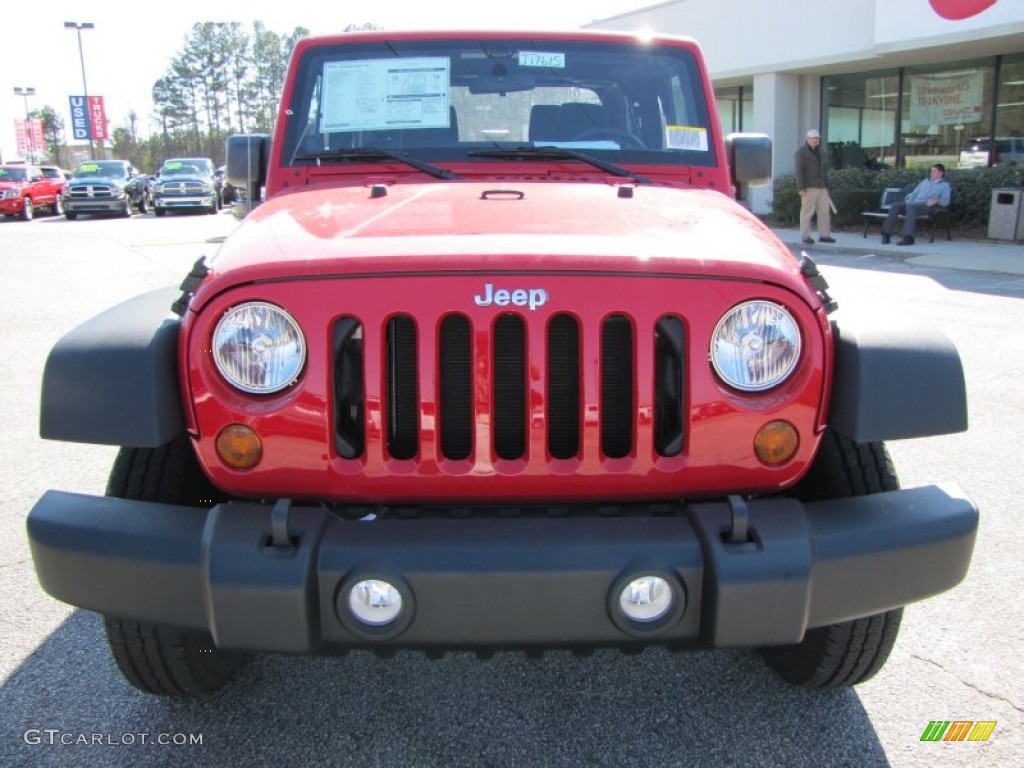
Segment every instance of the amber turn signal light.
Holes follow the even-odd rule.
[[[260,461],[262,454],[261,440],[256,432],[247,426],[235,424],[225,427],[218,435],[216,441],[217,454],[223,463],[232,468],[242,470],[252,468]]]
[[[757,458],[764,464],[770,466],[778,466],[790,460],[795,454],[799,445],[799,440],[796,428],[787,421],[777,420],[765,424],[758,432],[754,440],[754,448]]]

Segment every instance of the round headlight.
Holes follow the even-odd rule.
[[[781,305],[765,301],[749,301],[734,307],[721,318],[711,337],[710,358],[715,371],[728,385],[743,391],[762,391],[778,385],[791,375],[798,362],[801,345],[799,329],[791,314]]]
[[[229,383],[246,393],[264,394],[276,392],[290,385],[300,373],[305,361],[305,342],[299,326],[286,311],[269,303],[251,302],[234,307],[225,314],[214,331],[213,348],[216,367]]]

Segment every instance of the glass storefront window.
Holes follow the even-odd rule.
[[[826,104],[825,143],[828,147],[831,168],[853,167],[874,169],[893,166],[896,157],[895,136],[896,118],[899,100],[898,71],[892,70],[870,73],[823,78]]]
[[[995,59],[983,60],[906,68],[904,76],[903,107],[901,115],[901,152],[904,168],[925,170],[935,163],[943,163],[948,168],[957,168],[961,162],[961,151],[970,141],[988,133],[992,115],[991,93]]]
[[[723,132],[726,134],[734,132],[749,131],[753,129],[753,89],[750,85],[737,87],[715,88],[715,95],[716,104]]]
[[[1024,55],[1004,56],[1001,63],[1000,83],[997,101],[995,154],[991,159],[992,164],[1014,163],[1024,166]]]
[[[1024,55],[1016,54],[1000,58],[1000,87],[993,110],[993,84],[996,71],[996,57],[822,78],[826,139],[832,168],[857,167],[868,168],[899,167],[923,171],[939,161],[949,169],[978,167],[1009,162],[1024,163]],[[991,141],[992,125],[996,125],[996,141]]]

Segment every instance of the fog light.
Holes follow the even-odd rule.
[[[631,620],[640,623],[656,622],[668,614],[674,606],[674,596],[672,588],[665,579],[654,575],[647,575],[629,582],[620,594],[619,603],[622,612]]]
[[[387,581],[376,579],[367,579],[355,583],[349,591],[348,606],[354,617],[361,623],[370,627],[382,627],[392,623],[401,615],[403,604],[402,596],[397,588]]]
[[[770,466],[778,466],[790,460],[795,454],[799,445],[799,439],[796,428],[789,422],[779,420],[766,423],[758,432],[754,440],[754,448],[757,458],[764,464]]]
[[[228,466],[235,469],[248,469],[254,466],[260,461],[262,454],[261,440],[256,432],[250,428],[243,425],[234,424],[224,428],[218,435],[216,441],[216,448],[218,456]]]

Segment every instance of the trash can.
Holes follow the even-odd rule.
[[[992,194],[988,227],[988,238],[999,240],[1024,240],[1024,217],[1021,210],[1021,202],[1024,189],[1016,188],[993,188]]]

